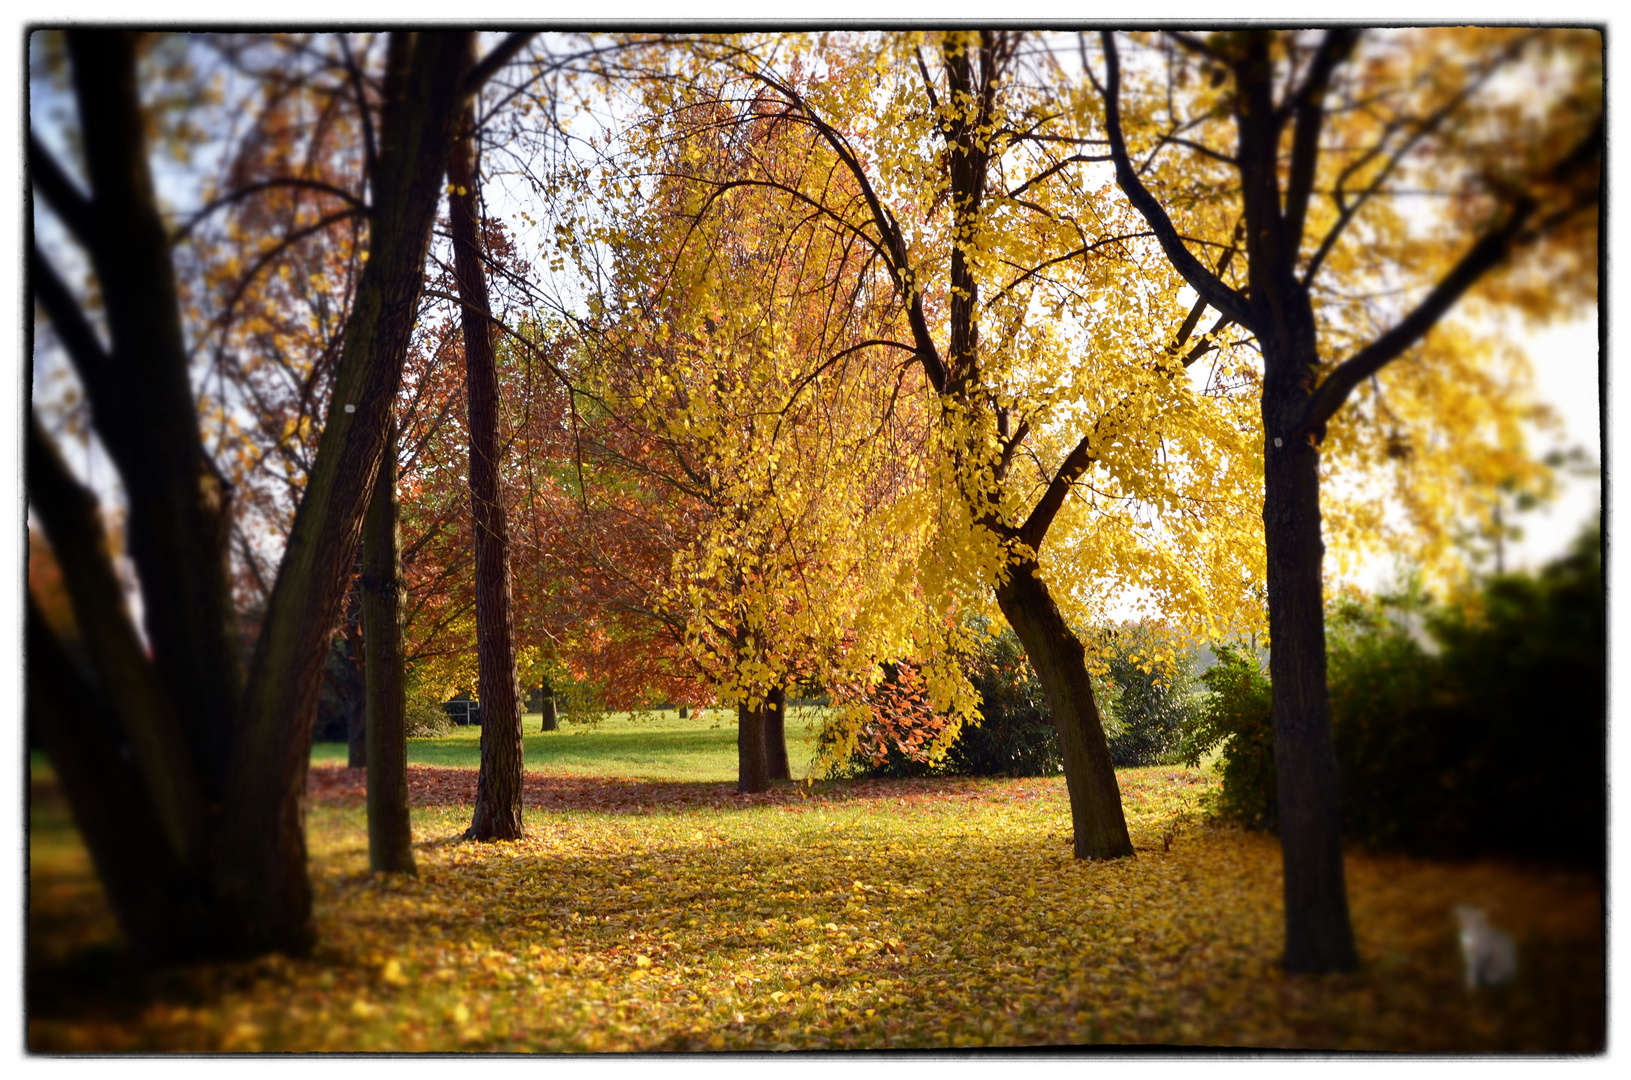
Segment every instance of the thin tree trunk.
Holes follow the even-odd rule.
[[[362,615],[365,631],[365,697],[367,768],[367,815],[371,871],[415,874],[407,789],[404,666],[402,639],[403,581],[400,562],[396,429],[394,421],[390,429],[379,474],[365,519],[361,575]]]
[[[791,775],[786,743],[785,726],[786,701],[787,697],[785,687],[777,686],[770,691],[765,705],[764,732],[763,736],[768,776],[770,780],[791,780]]]
[[[755,793],[768,790],[771,785],[771,781],[765,743],[765,708],[763,704],[751,707],[744,701],[738,705],[738,746],[739,768],[738,793]]]
[[[359,552],[353,584],[346,594],[341,630],[349,676],[346,681],[346,692],[342,697],[347,723],[348,768],[365,768],[367,764],[366,680],[364,642],[364,618],[361,592],[362,556]],[[353,689],[360,691],[353,696],[349,691]]]
[[[1044,690],[1059,738],[1071,807],[1076,858],[1109,859],[1134,854],[1121,805],[1118,786],[1085,661],[1085,650],[1059,611],[1034,562],[1026,561],[1012,567],[1009,579],[996,593],[999,606],[1020,640]]]
[[[467,107],[448,164],[450,219],[463,320],[469,414],[470,482],[474,525],[478,659],[482,713],[481,758],[474,818],[466,837],[478,840],[513,840],[524,836],[522,820],[523,739],[515,652],[505,505],[501,491],[498,426],[499,392],[477,204],[477,164],[474,138],[475,112]]]
[[[1346,893],[1336,759],[1330,726],[1323,616],[1321,523],[1317,449],[1304,440],[1283,441],[1277,448],[1271,435],[1265,455],[1265,524],[1275,765],[1278,790],[1278,824],[1283,854],[1286,931],[1285,968],[1294,972],[1351,971],[1358,963]],[[1306,404],[1306,393],[1290,378],[1294,372],[1312,370],[1314,364],[1275,363],[1275,341],[1264,339],[1265,364],[1273,374],[1265,379],[1263,407],[1265,432],[1284,431],[1283,414]]]
[[[550,680],[544,679],[540,687],[540,694],[541,732],[549,732],[558,730],[558,718],[556,702],[552,684]]]

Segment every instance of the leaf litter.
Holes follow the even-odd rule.
[[[874,781],[779,787],[761,796],[736,796],[729,786],[528,773],[525,841],[487,845],[462,842],[476,771],[411,766],[418,877],[403,879],[368,874],[360,771],[313,767],[308,820],[319,944],[312,954],[142,974],[126,965],[82,848],[35,836],[30,887],[29,1047],[36,1051],[679,1051],[1006,1047],[1120,1044],[1438,1051],[1591,1051],[1604,1045],[1601,882],[1580,872],[1488,861],[1453,863],[1350,852],[1347,877],[1363,968],[1352,976],[1287,976],[1277,965],[1283,930],[1279,848],[1273,837],[1201,824],[1195,800],[1212,781],[1203,771],[1160,766],[1118,773],[1137,856],[1105,864],[1072,859],[1068,803],[1062,779]],[[1451,912],[1456,903],[1476,903],[1519,943],[1519,977],[1504,987],[1465,990]]]

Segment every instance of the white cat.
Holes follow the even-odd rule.
[[[1460,923],[1459,939],[1466,969],[1466,982],[1469,990],[1484,986],[1495,986],[1508,982],[1515,976],[1517,963],[1515,943],[1510,936],[1492,927],[1485,912],[1480,908],[1463,904],[1453,910]]]

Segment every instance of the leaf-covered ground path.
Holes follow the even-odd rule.
[[[1138,856],[1110,864],[1071,860],[1062,780],[937,780],[824,785],[743,799],[722,784],[640,782],[529,774],[526,842],[498,845],[461,844],[475,772],[415,766],[411,774],[420,877],[393,881],[368,876],[359,776],[339,768],[313,769],[310,826],[320,942],[314,955],[139,975],[112,948],[113,925],[52,790],[36,784],[30,905],[29,1042],[33,1050],[493,1050],[580,1051],[1020,1046],[1104,1043],[1413,1050],[1591,1050],[1602,1046],[1604,1007],[1600,883],[1582,874],[1493,862],[1437,863],[1391,856],[1350,855],[1349,880],[1364,969],[1352,977],[1287,977],[1275,967],[1281,935],[1279,852],[1272,838],[1194,824],[1204,774],[1170,767],[1119,773]],[[1464,990],[1449,909],[1462,901],[1482,906],[1519,941],[1520,976],[1507,988]]]

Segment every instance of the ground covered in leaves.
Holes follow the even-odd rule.
[[[309,820],[320,943],[313,955],[144,974],[125,962],[111,919],[53,785],[34,781],[27,986],[29,1047],[35,1051],[485,1050],[594,1051],[1068,1046],[1099,1043],[1446,1051],[1591,1051],[1604,1045],[1601,882],[1569,871],[1490,862],[1454,864],[1351,854],[1348,879],[1364,968],[1353,976],[1288,977],[1276,967],[1282,932],[1278,846],[1271,837],[1200,825],[1195,805],[1208,774],[1177,768],[1126,769],[1119,774],[1138,856],[1104,865],[1072,860],[1063,780],[939,780],[788,785],[764,796],[737,797],[727,784],[528,774],[525,842],[463,844],[475,771],[415,765],[410,777],[420,876],[398,881],[368,875],[360,774],[325,764],[313,769]],[[1519,978],[1505,988],[1466,991],[1450,911],[1459,902],[1481,906],[1519,942]]]

